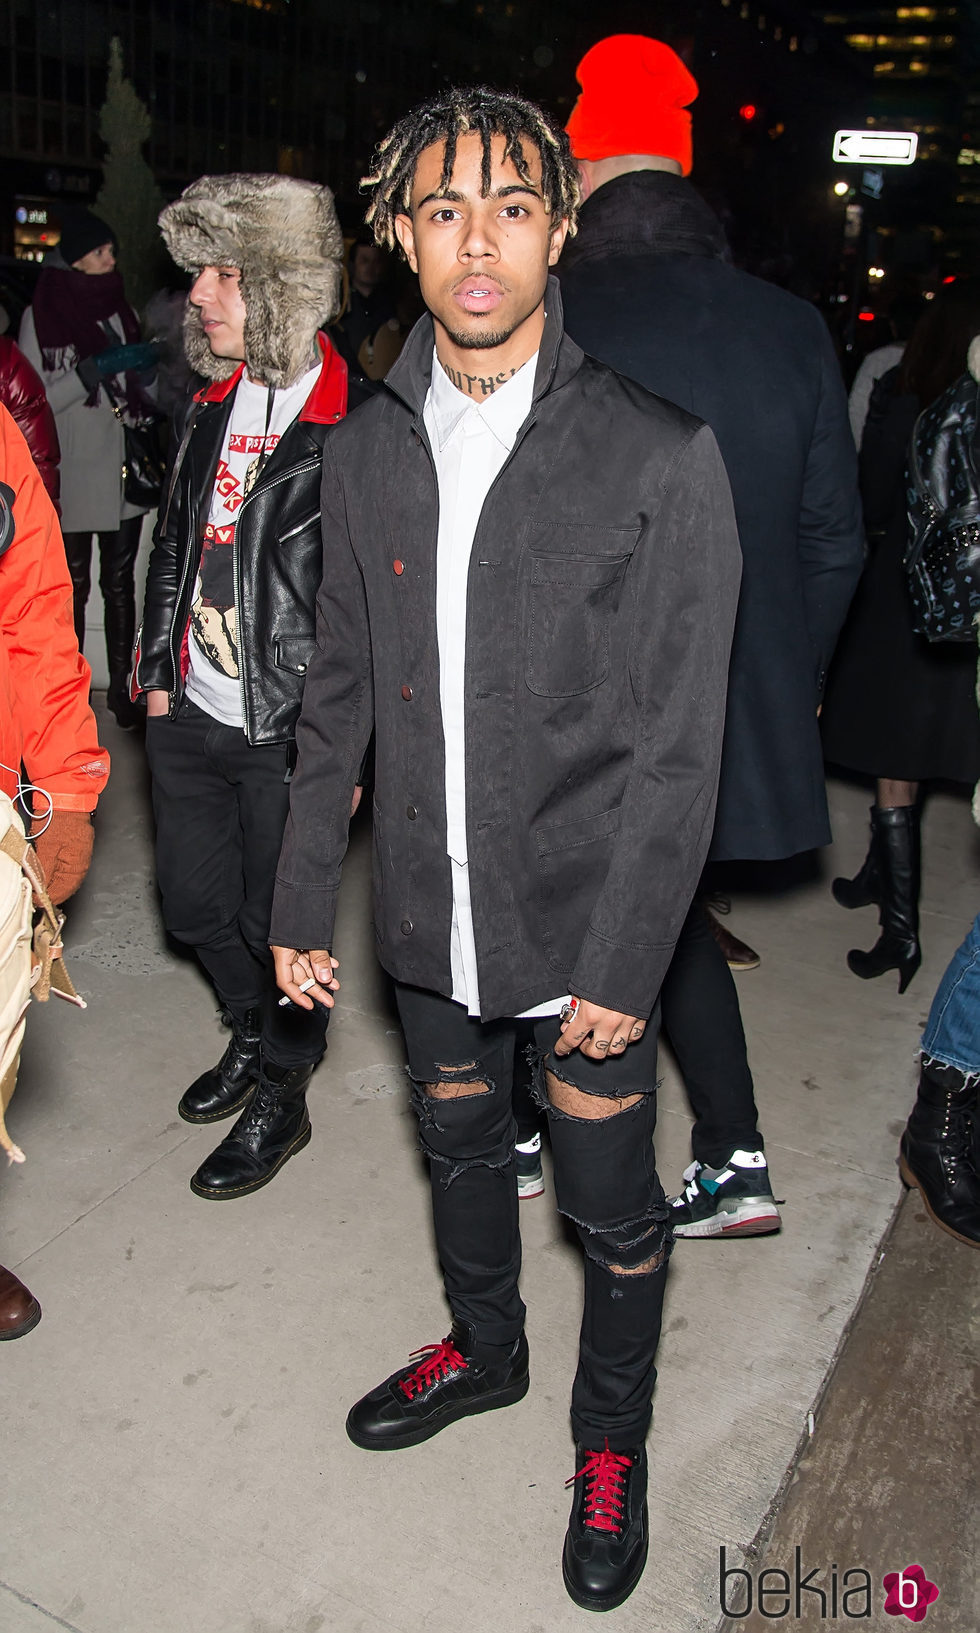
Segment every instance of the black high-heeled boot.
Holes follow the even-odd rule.
[[[856,875],[851,880],[841,876],[834,879],[831,886],[832,893],[838,904],[848,909],[856,909],[880,903],[880,873],[878,859],[878,839],[876,827],[876,819],[880,808],[874,805],[870,808],[871,832],[869,848],[864,862]]]
[[[899,992],[903,994],[922,961],[918,934],[918,906],[920,878],[919,814],[917,806],[878,808],[875,819],[878,839],[878,862],[880,877],[880,915],[881,936],[870,951],[852,950],[846,955],[850,970],[863,979],[873,979],[894,968],[900,972]]]
[[[980,1079],[923,1055],[918,1096],[901,1141],[899,1164],[901,1177],[907,1186],[919,1188],[925,1207],[935,1223],[955,1237],[973,1246],[980,1246],[980,1177],[974,1164],[973,1135],[980,1097]]]

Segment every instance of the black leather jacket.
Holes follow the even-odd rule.
[[[252,744],[288,741],[293,735],[315,637],[315,600],[323,568],[319,500],[323,448],[328,428],[367,396],[353,381],[348,388],[346,365],[324,335],[321,376],[297,420],[284,433],[238,513],[234,545],[239,665],[246,736]],[[186,406],[175,427],[173,466],[166,478],[147,579],[144,614],[134,679],[135,691],[166,690],[174,714],[184,691],[190,611],[218,460],[223,447],[240,372],[204,390]]]

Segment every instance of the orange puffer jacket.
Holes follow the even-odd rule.
[[[32,782],[51,796],[55,810],[92,812],[109,775],[109,755],[99,744],[95,718],[88,703],[91,671],[78,649],[72,618],[72,588],[57,519],[24,439],[7,410],[0,405],[0,480],[11,492],[15,534],[0,559],[0,787],[14,797],[22,761]]]

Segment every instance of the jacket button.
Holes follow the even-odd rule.
[[[416,820],[418,813],[418,809],[413,805],[411,804],[406,807],[406,813],[408,820],[412,821]]]
[[[400,927],[401,933],[406,936],[407,936],[413,933],[414,926],[412,920],[406,919],[401,922]]]
[[[393,561],[393,570],[396,576],[401,576],[404,572],[404,562],[398,558]]]
[[[305,673],[307,669],[307,665],[304,663],[299,663],[297,666],[297,672],[301,674]]]
[[[401,696],[403,700],[407,702],[412,700],[413,696],[413,690],[408,684],[402,686],[401,691]]]

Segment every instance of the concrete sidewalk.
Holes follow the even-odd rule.
[[[0,1256],[40,1297],[45,1319],[27,1339],[3,1346],[6,1510],[0,1545],[0,1633],[41,1633],[55,1625],[80,1633],[412,1633],[461,1627],[476,1633],[565,1633],[587,1619],[565,1596],[559,1568],[573,1458],[566,1413],[580,1310],[580,1264],[547,1196],[522,1206],[533,1388],[519,1406],[462,1424],[402,1456],[359,1453],[342,1428],[349,1403],[448,1325],[435,1271],[425,1180],[408,1105],[401,1040],[372,951],[367,888],[370,843],[360,828],[348,862],[337,943],[344,988],[310,1100],[315,1138],[264,1191],[221,1207],[193,1197],[187,1179],[224,1130],[192,1129],[175,1116],[181,1090],[225,1045],[209,988],[163,941],[156,910],[141,742],[107,722],[114,774],[99,814],[96,862],[68,927],[69,966],[90,1007],[82,1014],[54,1002],[31,1014],[20,1087],[7,1118],[29,1164],[3,1174]],[[829,897],[829,873],[857,868],[866,846],[867,796],[837,784],[832,790],[838,846],[823,878],[786,895],[739,898],[731,925],[764,955],[761,969],[738,978],[750,1054],[784,1228],[780,1236],[725,1243],[679,1242],[673,1258],[651,1435],[651,1563],[636,1593],[606,1624],[629,1633],[700,1633],[719,1624],[719,1549],[740,1566],[770,1514],[901,1194],[895,1163],[897,1139],[913,1097],[916,1041],[939,976],[976,910],[979,849],[965,800],[937,796],[926,817],[922,970],[902,999],[894,976],[863,984],[845,970],[846,948],[874,942],[875,912],[845,914]],[[669,1190],[688,1161],[689,1115],[673,1068],[666,1061],[657,1160]],[[915,1215],[909,1226],[929,1254],[953,1256],[975,1277],[975,1258]],[[896,1570],[914,1557],[937,1582],[936,1565],[908,1534],[910,1559],[867,1562]],[[976,1616],[940,1623],[935,1606],[926,1625],[969,1633]],[[933,1481],[928,1460],[917,1476],[924,1511]]]

